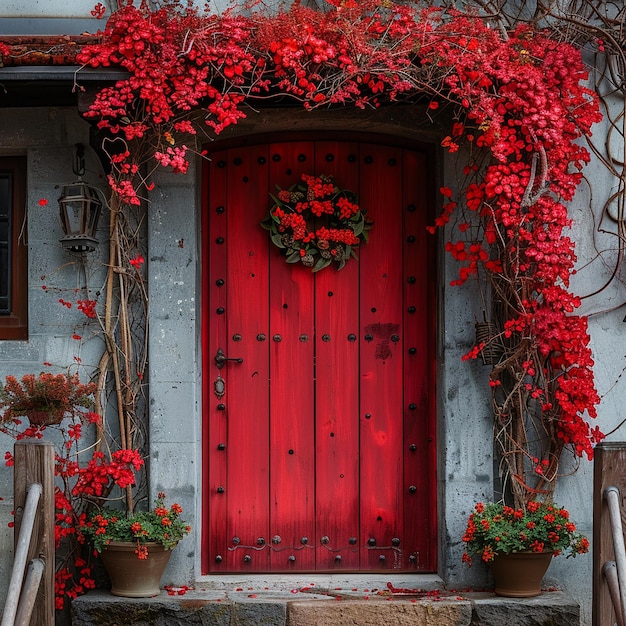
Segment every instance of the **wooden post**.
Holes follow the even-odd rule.
[[[606,562],[615,560],[615,556],[608,507],[604,495],[607,488],[613,486],[619,490],[619,496],[622,524],[625,525],[626,479],[626,442],[601,443],[595,448],[594,457],[593,531],[593,626],[613,626],[618,620],[614,609],[608,584],[603,574],[603,569]],[[626,580],[621,582],[626,585]]]
[[[54,511],[54,445],[50,442],[32,439],[15,442],[14,451],[14,474],[15,542],[18,538],[26,499],[28,486],[32,483],[39,483],[43,487],[27,560],[42,558],[46,563],[30,622],[31,626],[53,626],[55,617],[54,579],[55,565]]]

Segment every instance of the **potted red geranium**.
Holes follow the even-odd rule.
[[[570,558],[588,552],[589,542],[576,528],[567,510],[553,503],[532,501],[527,504],[525,509],[511,507],[501,503],[477,503],[469,517],[463,540],[466,547],[462,560],[471,565],[473,555],[478,556],[491,567],[495,582],[495,594],[516,597],[529,597],[541,594],[541,582],[553,557],[563,554]]]
[[[131,514],[119,510],[103,509],[94,513],[81,527],[82,534],[88,538],[101,557],[112,583],[111,593],[118,596],[131,597],[151,597],[160,594],[160,580],[174,548],[191,530],[190,526],[179,517],[183,509],[177,502],[166,508],[164,493],[159,493],[151,510],[136,511]]]

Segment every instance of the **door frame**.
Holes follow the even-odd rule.
[[[208,213],[205,209],[209,196],[208,161],[211,157],[211,153],[238,146],[294,141],[349,141],[399,147],[424,153],[428,156],[426,178],[432,182],[427,191],[428,223],[434,223],[437,203],[436,192],[439,175],[437,154],[434,144],[420,141],[402,139],[397,136],[348,130],[337,132],[312,129],[292,132],[283,131],[248,134],[232,138],[219,140],[203,146],[205,158],[201,171],[200,226],[199,246],[201,257],[200,287],[201,291],[201,370],[202,374],[201,405],[202,433],[201,450],[202,464],[201,475],[202,495],[200,528],[204,529],[209,518],[208,477],[209,455],[208,444],[208,412],[204,408],[209,406],[211,394],[209,371],[212,356],[208,349],[208,332],[204,314],[208,309],[208,292],[203,282],[209,271],[209,261],[205,243],[210,238]],[[438,467],[437,412],[437,370],[439,304],[436,300],[438,279],[439,235],[428,235],[426,239],[428,265],[426,269],[428,281],[427,292],[428,358],[428,387],[432,390],[428,398],[428,415],[429,441],[435,439],[435,445],[429,447],[429,457],[427,461],[430,477],[428,490],[430,506],[428,511],[431,534],[429,549],[433,565],[432,571],[437,573],[439,560],[438,527],[439,495],[437,476]],[[210,575],[207,551],[201,530],[200,543],[201,551],[200,562],[202,576]]]

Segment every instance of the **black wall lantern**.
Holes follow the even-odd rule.
[[[98,191],[81,180],[81,178],[85,171],[84,148],[83,144],[75,144],[75,160],[73,166],[74,174],[78,176],[78,180],[71,184],[63,186],[61,195],[59,199],[60,217],[63,231],[66,235],[59,240],[63,247],[73,252],[90,252],[95,250],[98,244],[96,237],[96,232],[102,204]]]

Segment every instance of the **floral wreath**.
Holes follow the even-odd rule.
[[[277,185],[277,195],[269,194],[274,203],[265,219],[260,224],[270,232],[272,242],[285,253],[287,263],[300,263],[316,272],[335,262],[338,270],[342,269],[350,258],[357,258],[355,249],[363,240],[366,244],[368,240],[368,231],[372,226],[372,222],[366,219],[366,212],[359,207],[356,194],[348,190],[343,190],[337,187],[332,176],[322,174],[317,177],[302,173],[302,183],[296,183],[288,189],[282,189]]]

